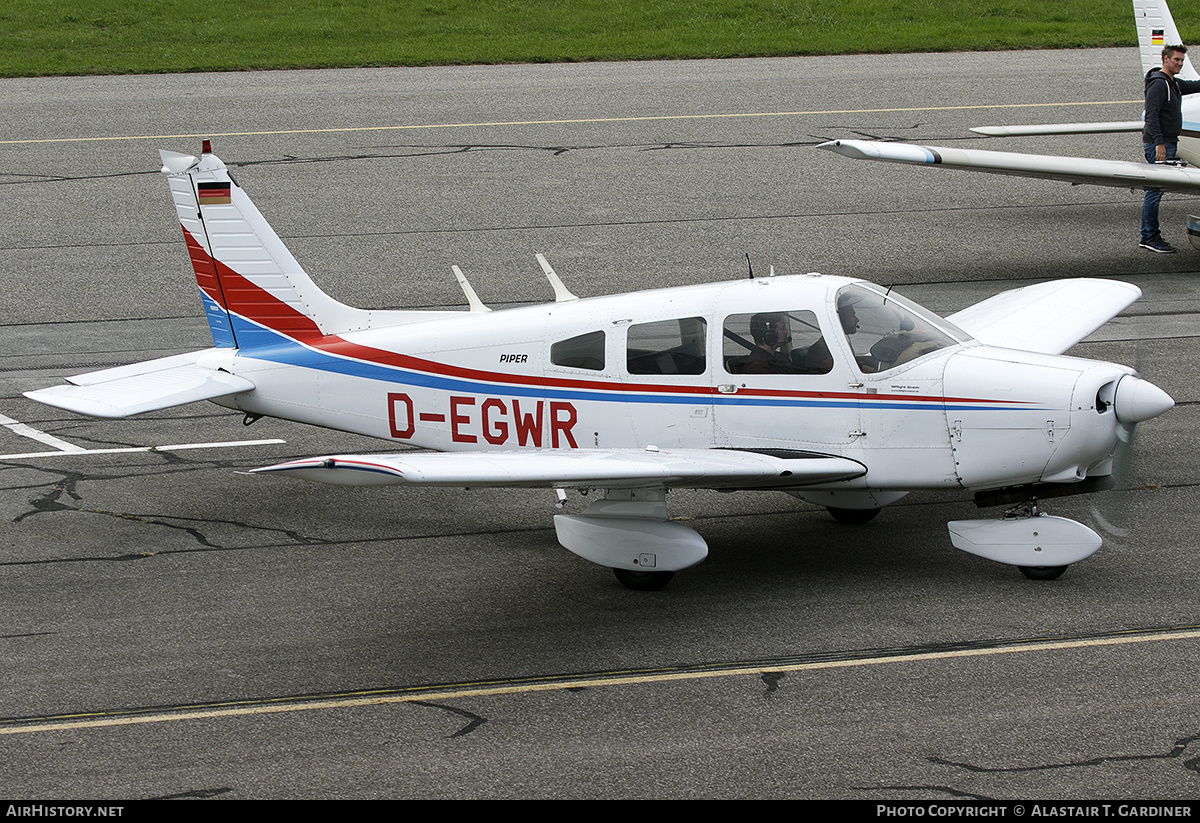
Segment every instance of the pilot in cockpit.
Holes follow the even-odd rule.
[[[861,373],[874,373],[887,371],[955,343],[955,339],[933,321],[932,316],[923,316],[919,308],[896,295],[876,293],[859,284],[853,284],[838,291],[837,310],[840,325],[853,352],[856,365]],[[804,367],[828,370],[834,362],[823,337],[810,347],[804,358]]]
[[[833,369],[833,357],[823,336],[809,348],[804,357],[804,365],[807,369],[817,373],[827,373]],[[856,334],[859,327],[859,320],[855,308],[854,301],[846,295],[839,299],[837,312],[842,330],[848,336]],[[860,369],[866,372],[875,371],[875,367],[870,363],[860,359],[859,364]]]

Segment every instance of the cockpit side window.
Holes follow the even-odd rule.
[[[846,339],[854,353],[858,368],[865,373],[888,371],[930,353],[960,343],[951,332],[953,328],[909,301],[893,293],[878,293],[857,283],[840,289],[837,296],[837,317]]]
[[[706,369],[706,321],[698,316],[633,325],[628,328],[627,349],[627,369],[630,374],[672,374],[695,375],[703,374]]]
[[[605,335],[603,331],[594,331],[551,344],[551,361],[555,366],[602,371],[605,366]]]
[[[826,374],[832,369],[832,361],[814,312],[807,310],[788,310],[729,315],[723,323],[723,364],[726,372],[732,374]]]

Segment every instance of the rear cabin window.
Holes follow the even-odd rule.
[[[605,335],[603,331],[595,331],[554,343],[551,347],[551,361],[555,366],[601,371],[605,366]]]
[[[699,317],[690,317],[629,326],[627,341],[627,369],[630,374],[689,375],[703,374],[706,369],[706,321]]]
[[[791,310],[732,315],[725,319],[723,329],[723,363],[726,372],[732,374],[825,374],[832,370],[832,358],[819,327],[815,313],[808,310]]]

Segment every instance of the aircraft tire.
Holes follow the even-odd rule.
[[[828,512],[833,518],[837,522],[848,525],[859,525],[864,524],[875,518],[881,510],[880,508],[870,509],[855,509],[832,507],[826,507]]]
[[[636,571],[618,568],[614,568],[613,572],[620,583],[628,589],[639,591],[657,591],[665,587],[673,577],[675,573],[670,571]]]
[[[1029,579],[1034,580],[1054,580],[1061,576],[1069,566],[1063,565],[1061,566],[1041,566],[1035,567],[1023,566],[1019,567],[1022,574]]]

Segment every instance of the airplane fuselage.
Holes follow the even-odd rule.
[[[1200,94],[1185,95],[1182,100],[1183,129],[1179,137],[1177,156],[1185,160],[1191,165],[1200,167]]]
[[[913,334],[908,306],[879,287],[842,278],[809,275],[758,279],[535,306],[487,313],[472,312],[299,342],[278,334],[274,345],[213,352],[209,363],[253,382],[256,390],[217,401],[248,413],[286,418],[440,451],[635,449],[729,449],[810,451],[847,457],[870,467],[865,476],[821,488],[888,490],[997,487],[1051,479],[1068,482],[1106,471],[1116,439],[1111,411],[1097,410],[1097,392],[1132,370],[1105,363],[984,346],[929,313],[914,318],[937,325],[938,340],[902,363],[878,362],[887,341]],[[747,372],[753,348],[748,319],[783,312],[789,325],[790,360],[776,354],[776,372]],[[853,293],[866,326],[846,335],[839,316],[838,301]],[[803,352],[822,344],[830,350],[824,363],[803,364]]]

